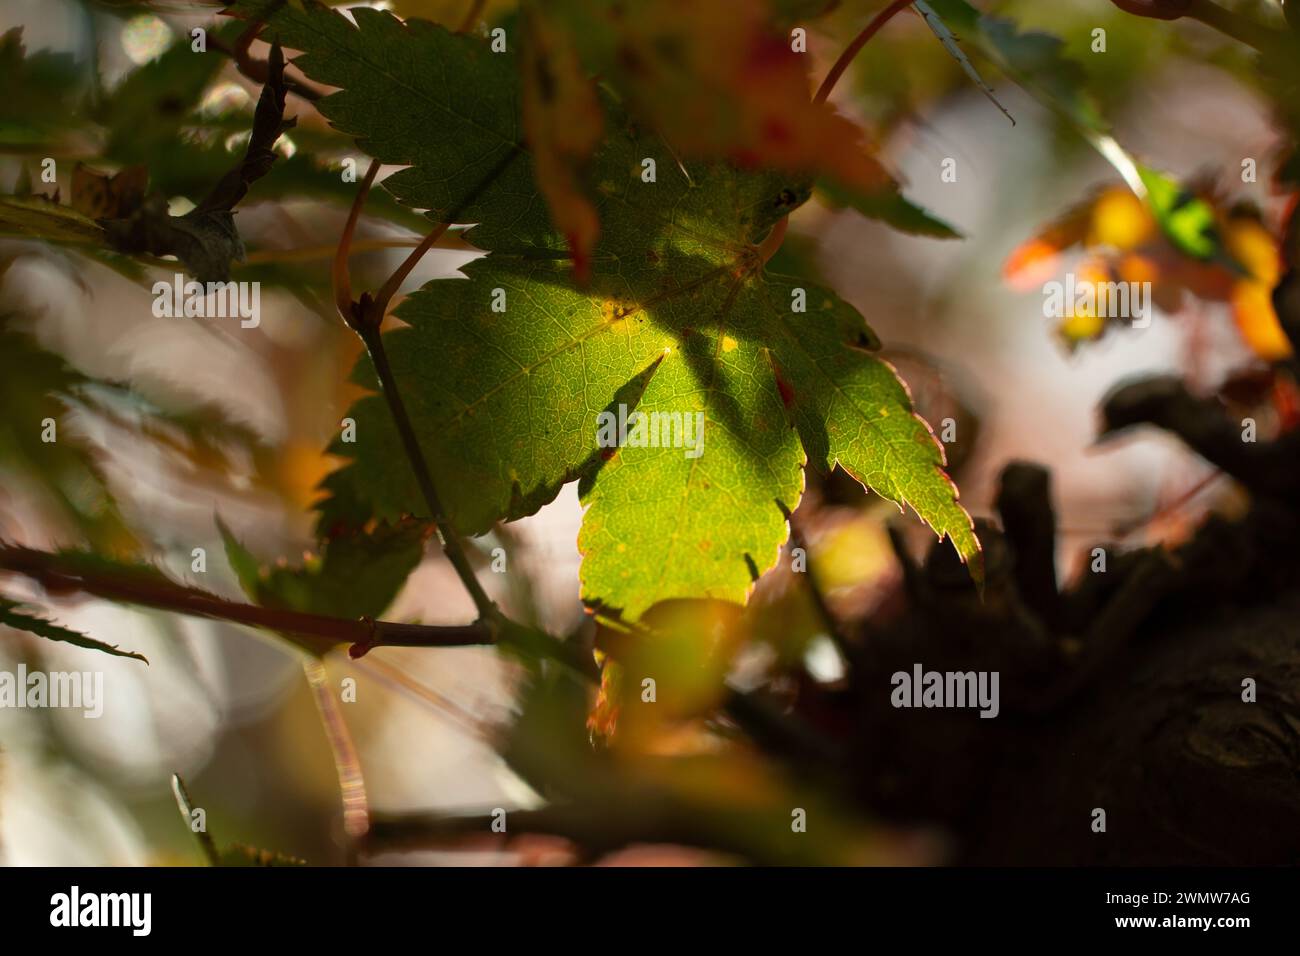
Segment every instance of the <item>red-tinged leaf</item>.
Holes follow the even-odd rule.
[[[568,35],[550,24],[540,12],[531,10],[527,18],[529,37],[521,57],[521,95],[525,136],[533,155],[537,180],[557,231],[564,235],[573,257],[575,275],[581,283],[589,282],[592,254],[599,232],[599,218],[594,204],[581,187],[580,171],[601,141],[604,120],[594,85],[584,72]]]

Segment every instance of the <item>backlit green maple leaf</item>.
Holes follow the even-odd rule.
[[[581,535],[583,598],[635,617],[661,599],[698,596],[744,601],[755,575],[773,567],[788,530],[778,502],[794,508],[802,494],[804,465],[826,470],[836,463],[882,495],[910,505],[967,560],[979,554],[971,523],[942,467],[943,453],[890,367],[868,352],[878,344],[860,315],[826,288],[765,271],[757,243],[811,192],[797,177],[704,164],[680,164],[654,135],[635,128],[608,102],[609,135],[587,173],[602,225],[589,286],[574,284],[564,239],[551,228],[520,133],[517,65],[511,52],[492,53],[487,42],[364,7],[352,10],[357,26],[324,8],[243,4],[241,13],[268,16],[272,32],[285,46],[306,51],[295,62],[311,80],[343,89],[318,104],[324,115],[382,162],[409,166],[384,182],[404,204],[475,225],[467,237],[490,254],[464,268],[466,278],[433,281],[403,302],[395,313],[407,326],[384,336],[392,367],[445,505],[462,532],[482,533],[498,520],[530,514],[576,478],[587,510]],[[357,440],[330,448],[351,462],[326,480],[325,528],[426,511],[382,399],[375,394],[352,408]],[[685,423],[704,415],[703,447],[601,447],[597,416],[620,407]],[[374,388],[374,372],[362,362],[355,380]]]

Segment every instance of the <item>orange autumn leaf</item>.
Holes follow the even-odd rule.
[[[1285,359],[1293,354],[1291,344],[1280,324],[1273,306],[1271,292],[1282,275],[1282,261],[1277,239],[1253,216],[1233,216],[1224,230],[1224,242],[1226,250],[1248,275],[1234,283],[1230,298],[1234,321],[1245,342],[1258,357],[1269,362]]]
[[[1002,271],[1004,281],[1016,291],[1025,292],[1036,290],[1044,283],[1058,274],[1060,267],[1060,256],[1063,251],[1083,241],[1091,220],[1091,202],[1086,202],[1070,209],[1043,229],[1034,237],[1020,244],[1005,260]]]
[[[593,705],[587,717],[586,726],[588,731],[593,737],[608,740],[612,739],[616,731],[622,702],[625,675],[621,665],[598,650],[596,654],[601,676],[599,688]]]
[[[694,0],[672,0],[651,4],[608,3],[601,0],[557,0],[553,7],[568,23],[591,68],[610,80],[629,100],[634,113],[647,120],[682,156],[728,160],[740,166],[758,166],[827,177],[846,188],[872,194],[890,185],[890,177],[873,157],[863,130],[826,103],[812,104],[808,69],[811,59],[792,50],[789,36],[773,31],[763,0],[733,0],[727,3],[701,3]]]
[[[1291,344],[1279,322],[1273,307],[1270,287],[1261,282],[1250,280],[1243,280],[1234,287],[1231,298],[1234,322],[1249,348],[1261,359],[1271,362],[1291,357],[1292,352]]]
[[[1244,268],[1249,275],[1271,289],[1279,280],[1281,273],[1281,259],[1277,241],[1269,231],[1256,219],[1250,216],[1234,216],[1229,221],[1223,235],[1225,249],[1234,260]]]
[[[674,599],[657,603],[639,619],[644,629],[629,633],[602,623],[595,638],[603,674],[600,690],[587,722],[589,732],[609,739],[616,737],[620,746],[642,750],[655,748],[670,740],[680,741],[681,726],[701,718],[719,705],[724,677],[744,638],[741,607],[726,601]]]
[[[1003,278],[1012,289],[1019,292],[1032,292],[1059,273],[1061,249],[1046,239],[1036,237],[1019,245],[1008,257],[1003,266]]]
[[[1154,284],[1159,281],[1161,274],[1159,266],[1151,257],[1137,253],[1131,253],[1121,258],[1117,266],[1116,271],[1122,281],[1139,283],[1148,282]]]

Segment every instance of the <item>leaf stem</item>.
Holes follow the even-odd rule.
[[[473,600],[482,621],[495,630],[504,619],[478,581],[470,564],[461,538],[444,508],[388,360],[380,329],[390,301],[419,260],[492,182],[520,155],[521,147],[517,142],[421,242],[386,281],[374,298],[365,292],[358,301],[352,301],[347,280],[346,257],[352,233],[345,233],[335,260],[335,287],[336,305],[344,319],[360,336],[368,351],[391,415],[431,517],[436,523],[444,552]],[[349,221],[353,223],[360,210],[379,160],[375,160],[354,205]]]
[[[356,328],[369,353],[405,453],[432,518],[436,525],[444,552],[474,602],[482,622],[493,627],[500,623],[501,615],[480,584],[470,563],[461,538],[443,506],[391,368],[378,324],[362,320]],[[362,309],[367,297],[363,296]]]
[[[257,83],[264,84],[269,74],[269,64],[265,61],[252,58],[250,51],[251,45],[265,24],[260,21],[254,21],[237,39],[233,48],[214,36],[209,36],[207,42],[210,46],[230,57],[240,74]],[[309,102],[314,103],[322,98],[324,94],[296,80],[286,77],[284,83],[286,91],[292,93]]]
[[[758,247],[756,251],[761,263],[765,266],[780,248],[783,242],[788,229],[788,216],[781,218],[774,226]]]
[[[353,302],[348,260],[352,249],[353,239],[361,210],[381,164],[374,158],[370,164],[356,196],[354,197],[344,229],[337,246],[331,268],[331,284],[334,294],[336,307],[341,317],[350,324]]]
[[[373,298],[364,295],[360,305],[362,314],[358,315],[358,321],[378,326],[386,313],[389,303],[414,268],[451,226],[461,219],[465,211],[505,170],[522,152],[522,144],[514,143],[506,153],[444,218],[442,222],[438,223],[387,279]]]
[[[381,287],[375,298],[375,309],[382,316],[391,300],[415,266],[446,232],[453,223],[444,221],[433,228],[389,277]]]
[[[851,62],[872,37],[894,16],[912,4],[912,0],[894,0],[889,5],[878,13],[856,37],[842,53],[826,76],[813,99],[813,104],[820,104],[826,101],[840,77],[847,69]]]

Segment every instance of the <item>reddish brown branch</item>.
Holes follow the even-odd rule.
[[[295,635],[303,645],[322,654],[337,644],[352,643],[363,650],[386,645],[433,647],[461,646],[493,643],[492,631],[485,625],[433,626],[357,619],[353,620],[305,612],[273,609],[228,600],[201,590],[171,582],[159,575],[105,569],[90,571],[76,565],[65,556],[22,547],[0,546],[0,570],[23,574],[54,594],[81,592],[117,602],[219,620]]]

